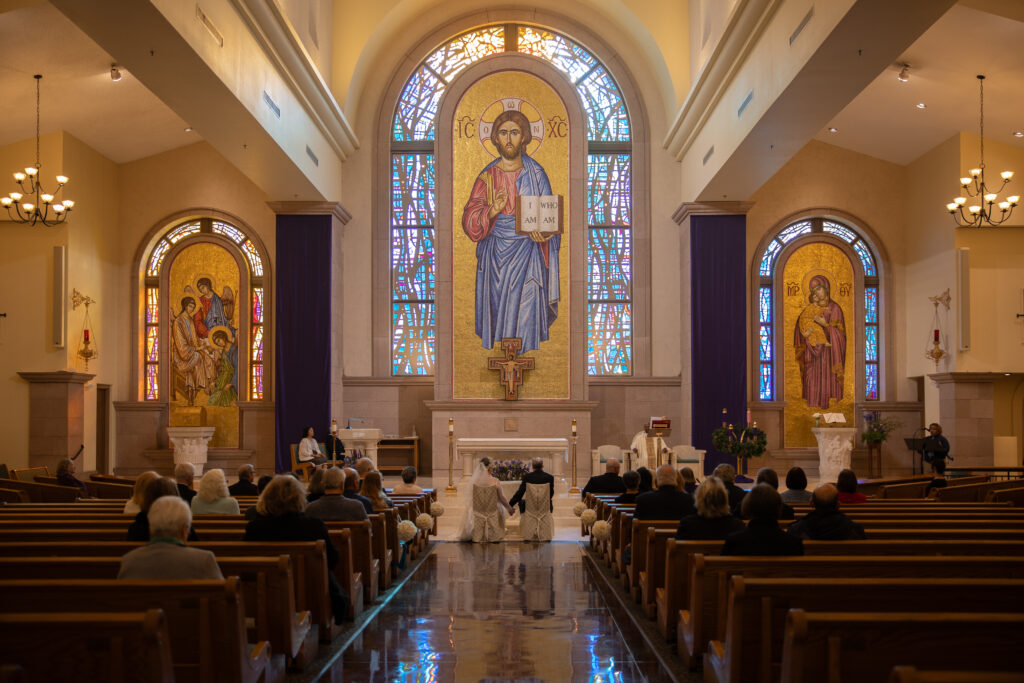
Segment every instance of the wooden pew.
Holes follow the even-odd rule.
[[[24,491],[10,488],[0,488],[0,503],[10,503],[29,502],[28,494]]]
[[[678,520],[638,520],[634,518],[632,521],[630,561],[627,570],[627,574],[629,581],[628,586],[633,599],[639,601],[641,597],[640,588],[640,576],[646,567],[647,551],[646,544],[648,540],[647,529],[652,528],[670,529],[674,532],[678,526]]]
[[[29,497],[32,502],[50,502],[73,503],[77,500],[81,494],[80,489],[68,487],[12,479],[2,481],[5,488],[24,491]]]
[[[135,477],[131,477],[119,476],[95,472],[89,474],[89,480],[134,486],[136,479]]]
[[[14,468],[10,469],[10,477],[12,480],[25,481],[29,482],[34,481],[37,476],[50,476],[49,469],[45,466],[38,466],[36,467]]]
[[[896,664],[970,670],[1014,671],[1020,667],[1019,643],[1024,636],[1024,615],[971,613],[846,613],[840,612],[818,613],[795,609],[788,613],[780,683],[810,683],[820,681],[881,681]]]
[[[775,578],[829,577],[872,578],[928,577],[939,578],[1024,578],[1024,564],[1018,557],[980,557],[940,556],[931,557],[887,556],[728,557],[696,555],[692,561],[688,608],[680,611],[677,627],[677,644],[680,657],[688,667],[698,668],[708,641],[717,636],[720,640],[726,617],[724,613],[727,587],[731,576]]]
[[[21,666],[31,681],[103,681],[107,683],[171,683],[175,680],[166,619],[161,609],[126,613],[20,613],[0,614],[0,657],[4,662]]]
[[[868,479],[858,482],[858,491],[868,496],[875,495],[879,487],[897,484],[908,483],[918,481],[930,481],[931,475],[918,475],[899,477],[895,477],[872,479]]]
[[[960,485],[953,485],[939,489],[935,489],[935,500],[942,502],[952,501],[971,502],[984,501],[989,492],[1006,489],[1017,488],[1024,486],[1024,479],[1014,479],[994,482]]]
[[[724,628],[719,638],[712,639],[708,644],[704,662],[706,683],[741,683],[746,681],[768,683],[776,680],[782,655],[786,616],[790,609],[798,608],[811,612],[837,611],[844,612],[942,612],[955,608],[967,612],[1019,613],[1024,611],[1024,580],[1008,579],[934,579],[928,578],[894,579],[833,578],[769,579],[732,576],[729,587]]]
[[[86,486],[89,496],[97,498],[114,499],[118,499],[126,501],[132,497],[133,491],[133,486],[129,485],[99,481],[89,481],[83,482]],[[57,485],[61,485],[55,477],[41,476],[37,476],[35,480],[38,483]]]
[[[648,528],[645,546],[645,568],[640,574],[640,585],[641,605],[648,618],[655,618],[657,614],[656,591],[664,585],[666,580],[666,547],[668,542],[674,542],[676,528]]]
[[[241,587],[237,578],[230,577],[222,581],[54,580],[0,580],[0,601],[5,612],[124,612],[143,609],[162,609],[166,617],[176,681],[248,683],[279,681],[284,677],[284,656],[279,654],[279,665],[269,670],[271,649],[267,641],[257,642],[251,650],[247,644],[245,618]]]
[[[1019,488],[1014,488],[989,491],[985,501],[994,502],[1009,502],[1018,509],[1024,509],[1024,487]]]
[[[890,674],[889,683],[1024,683],[1024,672],[983,672],[975,670],[969,671],[948,671],[920,670],[916,667],[895,666]]]

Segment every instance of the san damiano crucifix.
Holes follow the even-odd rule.
[[[500,371],[499,381],[505,389],[505,400],[513,401],[519,399],[519,389],[524,380],[524,371],[535,369],[535,358],[516,358],[517,354],[522,348],[522,338],[516,337],[512,338],[502,338],[500,344],[505,356],[488,358],[488,369]]]

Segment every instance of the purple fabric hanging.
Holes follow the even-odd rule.
[[[746,329],[746,236],[744,215],[693,215],[690,219],[692,358],[692,441],[695,448],[706,450],[704,474],[709,474],[720,463],[736,464],[736,457],[715,450],[712,445],[712,431],[722,425],[722,408],[727,410],[727,421],[736,424],[745,423],[747,350]]]
[[[278,215],[276,225],[275,385],[276,419],[276,460],[278,473],[291,470],[290,445],[300,441],[304,427],[313,426],[318,440],[326,435],[330,420],[331,296],[332,217],[328,215]]]

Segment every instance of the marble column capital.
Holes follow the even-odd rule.
[[[83,384],[86,384],[94,378],[95,374],[82,373],[67,371],[57,371],[53,372],[18,372],[19,377],[31,383]]]

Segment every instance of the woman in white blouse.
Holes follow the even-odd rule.
[[[324,464],[327,460],[321,451],[319,445],[314,438],[314,431],[313,427],[306,427],[303,431],[304,438],[300,441],[298,451],[298,460],[301,462],[310,462],[316,465]]]

